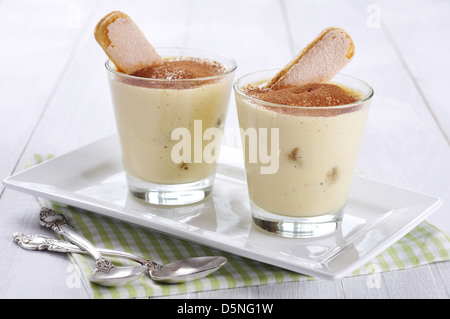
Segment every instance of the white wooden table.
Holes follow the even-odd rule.
[[[450,2],[445,0],[424,1],[418,0],[319,1],[271,0],[179,0],[135,1],[49,0],[45,1],[3,0],[0,4],[0,153],[0,179],[22,170],[35,153],[59,155],[116,132],[104,67],[105,55],[93,38],[93,29],[98,20],[111,10],[125,11],[135,20],[155,46],[185,46],[211,49],[233,56],[239,64],[237,76],[260,69],[282,67],[307,43],[325,27],[333,25],[343,27],[353,38],[356,44],[356,55],[344,71],[370,83],[376,90],[357,166],[374,179],[443,198],[444,205],[427,220],[450,235],[450,104],[448,96],[450,64]],[[71,288],[65,282],[71,271],[71,263],[66,255],[31,253],[17,247],[12,241],[11,232],[38,233],[44,232],[37,222],[38,202],[32,197],[0,186],[0,298],[88,298],[83,288]],[[450,262],[444,262],[402,271],[382,273],[379,287],[370,287],[365,276],[348,278],[338,281],[318,281],[283,284],[182,295],[178,298],[450,298]],[[234,129],[238,126],[234,101],[232,97],[226,126]]]

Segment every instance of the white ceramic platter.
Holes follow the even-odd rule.
[[[259,230],[252,225],[244,169],[239,165],[219,164],[213,194],[208,200],[194,205],[167,208],[150,206],[134,198],[128,193],[120,159],[120,151],[117,136],[111,136],[40,164],[5,179],[3,184],[9,188],[77,207],[148,228],[173,236],[311,276],[326,279],[339,279],[360,267],[401,238],[436,210],[442,201],[438,198],[355,176],[353,182],[341,229],[325,237],[313,239],[295,239],[283,238]],[[231,149],[224,148],[222,158],[232,158],[236,156]]]

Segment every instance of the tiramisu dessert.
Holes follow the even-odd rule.
[[[108,56],[107,68],[118,132],[121,144],[124,169],[128,174],[128,181],[132,193],[146,192],[145,187],[157,189],[158,185],[176,185],[203,181],[199,187],[211,188],[216,166],[215,162],[194,159],[195,146],[201,154],[209,141],[202,141],[204,132],[209,128],[223,129],[236,62],[221,55],[204,51],[174,48],[155,50],[132,19],[124,13],[116,11],[105,16],[95,28],[95,38]],[[181,140],[181,136],[173,136],[174,131],[182,127],[189,135],[189,145],[191,149],[183,149],[183,161],[173,160],[172,149]],[[220,151],[220,141],[216,141],[215,153]],[[170,194],[170,186],[167,189]]]
[[[284,68],[276,73],[270,70],[257,72],[240,78],[235,85],[237,107],[240,125],[244,133],[249,128],[279,129],[279,138],[278,171],[268,174],[262,174],[261,169],[266,163],[251,163],[249,159],[251,147],[245,147],[245,161],[249,194],[252,204],[257,210],[292,217],[307,218],[340,213],[346,203],[366,119],[372,90],[365,83],[354,78],[336,74],[351,60],[355,49],[353,41],[344,30],[335,27],[326,29]]]

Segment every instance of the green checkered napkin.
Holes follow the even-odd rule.
[[[136,298],[174,295],[195,292],[280,283],[314,280],[314,278],[248,259],[168,236],[148,229],[133,225],[79,209],[40,199],[41,204],[52,208],[65,215],[76,228],[90,241],[96,246],[129,252],[162,263],[167,263],[191,257],[210,255],[219,255],[224,256],[228,259],[228,263],[217,271],[204,278],[188,283],[170,285],[157,283],[151,280],[149,276],[143,276],[139,280],[124,286],[111,288],[103,287],[90,283],[88,278],[95,266],[92,257],[80,254],[71,254],[71,258],[75,266],[72,273],[68,273],[67,286],[76,287],[83,283],[91,297],[100,299],[105,298]],[[367,275],[377,272],[406,269],[435,262],[450,260],[450,237],[445,234],[427,222],[423,222],[401,239],[361,268],[353,272],[350,276]],[[122,259],[111,258],[116,265],[128,265],[132,263]],[[42,156],[35,156],[34,162],[42,161]]]

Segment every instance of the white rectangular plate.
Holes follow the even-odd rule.
[[[300,273],[325,279],[339,279],[355,270],[373,258],[401,238],[436,210],[441,204],[441,199],[355,176],[354,178],[341,229],[325,237],[314,239],[295,239],[283,238],[259,230],[252,224],[244,169],[239,165],[219,163],[212,197],[201,203],[179,207],[153,207],[135,199],[128,193],[124,174],[122,169],[118,139],[115,135],[103,139],[61,156],[52,159],[4,179],[4,186],[20,191],[84,209],[161,232],[173,236],[280,267]],[[225,148],[223,158],[233,158],[232,150]]]

